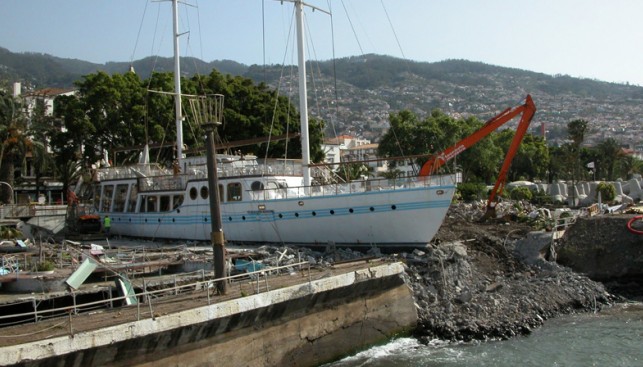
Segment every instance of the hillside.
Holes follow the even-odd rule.
[[[634,146],[643,144],[643,87],[604,82],[561,75],[556,76],[462,60],[448,60],[434,63],[418,62],[377,55],[365,55],[311,64],[309,70],[315,70],[315,78],[311,78],[309,96],[317,98],[310,113],[320,116],[332,124],[338,133],[351,133],[376,141],[388,127],[388,113],[408,109],[422,116],[437,108],[454,115],[475,116],[485,120],[506,108],[517,105],[526,94],[531,94],[539,109],[531,129],[539,131],[541,123],[545,124],[549,139],[565,138],[567,122],[581,118],[589,121],[591,130],[590,139],[598,141],[610,137]],[[69,87],[83,75],[100,70],[110,73],[121,73],[129,70],[130,62],[113,62],[98,64],[35,53],[16,53],[0,48],[0,87],[6,87],[15,81],[22,81],[25,90],[49,87]],[[229,60],[206,62],[193,58],[182,58],[182,71],[185,76],[209,73],[213,68],[225,74],[239,75],[277,87],[282,70],[280,66],[248,66]],[[133,62],[134,69],[144,79],[153,71],[170,71],[173,67],[171,58],[150,57]],[[297,99],[297,90],[295,82],[290,92]],[[337,84],[337,104],[334,88]]]

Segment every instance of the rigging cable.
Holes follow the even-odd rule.
[[[145,6],[141,20],[138,31],[133,51],[132,52],[130,59],[130,65],[134,64],[133,63],[133,62],[140,37],[143,25],[143,21],[144,21],[147,10],[148,2],[147,3],[146,1]]]
[[[348,14],[345,4],[343,0],[341,0],[342,5],[347,16],[347,18],[351,27],[351,29],[353,33],[358,44],[359,50],[360,48],[360,54],[363,55],[364,55],[364,53],[360,42],[354,27],[353,24],[352,20]]]
[[[386,15],[387,19],[392,31],[397,44],[404,59],[406,59],[406,57],[399,41],[397,34],[389,16],[388,12],[384,4],[384,0],[381,0],[381,4],[384,11]]]
[[[284,71],[286,59],[288,52],[288,47],[285,48],[282,60],[281,71],[279,81],[277,85],[275,96],[275,100],[268,138],[268,142],[266,145],[266,149],[264,159],[268,159],[268,154],[270,147],[270,142],[275,123],[276,113],[277,109],[279,105],[279,97],[281,90]],[[291,18],[291,23],[288,29],[288,33],[287,38],[286,45],[288,45],[292,34],[292,30],[294,23],[294,6],[293,11]],[[288,120],[286,129],[288,133],[289,127],[290,119],[290,103],[288,103],[288,109],[286,117]],[[286,139],[286,146],[285,151],[287,155],[288,138]]]
[[[337,79],[337,68],[336,57],[334,29],[334,20],[331,0],[327,0],[327,4],[329,9],[330,20],[331,30],[332,52],[332,69],[333,73],[334,95],[334,115],[331,116],[331,128],[335,139],[338,144],[339,142],[336,126],[337,117],[339,116],[339,102]],[[345,177],[347,173],[344,167],[345,173]]]

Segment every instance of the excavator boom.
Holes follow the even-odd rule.
[[[494,187],[491,192],[487,202],[487,210],[482,220],[491,217],[495,217],[495,201],[498,193],[503,190],[506,182],[508,171],[511,165],[512,160],[519,148],[523,138],[536,111],[536,107],[530,95],[527,95],[524,104],[512,108],[508,108],[489,120],[478,130],[447,149],[430,158],[422,167],[418,176],[429,176],[435,172],[447,162],[455,157],[501,126],[517,116],[522,114],[518,127],[511,144],[508,150]]]
[[[418,176],[429,176],[434,173],[447,162],[463,152],[498,128],[522,113],[521,123],[526,120],[528,125],[536,111],[535,105],[530,95],[527,95],[524,104],[512,108],[508,108],[486,122],[482,127],[472,134],[466,137],[452,146],[432,157],[423,165]]]

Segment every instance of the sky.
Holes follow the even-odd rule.
[[[556,75],[560,74],[611,82],[643,85],[643,1],[639,0],[307,0],[307,3],[332,12],[332,17],[322,12],[305,10],[309,59],[322,60],[373,53],[420,61],[434,62],[450,59],[462,59]],[[158,54],[164,56],[172,56],[172,15],[170,2],[145,0],[0,0],[0,46],[15,52],[36,52],[97,63],[131,61]],[[272,0],[181,0],[190,5],[179,5],[181,41],[181,55],[195,57],[208,61],[227,59],[246,64],[295,64],[296,57],[292,52],[291,18],[293,4]]]

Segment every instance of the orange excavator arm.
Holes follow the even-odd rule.
[[[435,172],[447,162],[461,153],[498,128],[522,113],[518,130],[503,165],[503,169],[506,167],[504,174],[506,179],[506,173],[512,160],[529,125],[536,111],[536,107],[530,95],[527,95],[524,104],[512,108],[508,108],[489,120],[477,131],[452,146],[432,157],[423,165],[418,176],[429,176]],[[524,130],[516,142],[523,124]],[[504,170],[501,169],[501,175]],[[498,181],[495,185],[498,186]]]
[[[505,186],[508,172],[513,159],[519,148],[523,138],[527,131],[530,123],[535,113],[536,109],[531,97],[528,95],[525,109],[520,121],[513,139],[509,148],[495,184],[491,192],[487,202],[487,210],[483,218],[495,217],[495,207],[497,194],[503,190]]]

